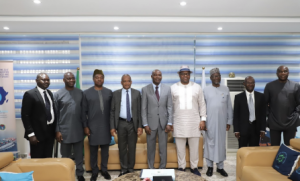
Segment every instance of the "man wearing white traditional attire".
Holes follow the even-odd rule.
[[[226,131],[230,130],[230,125],[232,125],[233,119],[233,111],[230,97],[230,93],[228,87],[220,85],[221,77],[220,72],[218,68],[215,68],[210,71],[210,78],[212,82],[212,85],[205,87],[203,91],[207,108],[207,118],[206,122],[201,122],[201,126],[203,126],[206,131],[205,137],[204,158],[205,156],[208,168],[206,175],[211,177],[213,173],[213,162],[215,162],[217,166],[217,171],[223,176],[227,177],[228,175],[223,168],[223,162],[226,158]]]
[[[200,118],[205,121],[206,117],[206,107],[204,99],[202,90],[200,85],[190,81],[190,74],[192,73],[189,68],[189,66],[181,66],[180,70],[178,73],[181,81],[171,86],[172,99],[173,105],[173,127],[174,129],[173,136],[176,142],[177,155],[178,159],[178,167],[180,171],[185,171],[186,163],[185,155],[186,145],[187,139],[189,144],[190,156],[190,162],[191,172],[197,175],[202,176],[198,170],[199,152],[199,140],[201,135],[200,128]]]

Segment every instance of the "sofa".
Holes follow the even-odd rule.
[[[278,152],[279,146],[268,146],[266,147],[244,147],[239,149],[237,153],[236,164],[236,181],[263,181],[261,180],[270,181],[290,181],[287,176],[281,174],[274,169],[273,169],[272,165]],[[300,152],[300,139],[290,139],[290,147]],[[300,160],[299,160],[296,167],[297,169],[300,165]]]
[[[19,159],[13,162],[14,158],[13,153],[9,152],[1,152],[0,155],[0,172],[5,172],[22,173],[27,172],[34,171],[33,173],[34,181],[75,181],[75,166],[74,162],[70,159],[66,158],[56,158],[34,159]]]
[[[134,169],[148,169],[147,154],[147,147],[146,134],[143,130],[143,134],[138,138],[136,148],[136,161]],[[174,139],[171,131],[168,135],[167,148],[167,163],[166,168],[178,168],[177,152],[175,142],[174,144]],[[114,137],[116,144],[109,147],[108,170],[119,170],[121,169],[120,165],[118,145],[118,138],[116,134]],[[91,171],[90,160],[90,151],[88,137],[86,137],[84,141],[85,165],[86,171]],[[199,157],[198,168],[203,168],[203,137],[201,137],[199,141]],[[160,161],[158,143],[158,139],[157,138],[156,145],[155,162],[154,167],[158,169]],[[186,167],[188,168],[190,167],[189,156],[189,148],[190,147],[186,146]],[[98,156],[98,163],[99,171],[101,168],[100,164],[101,162],[101,158],[100,154],[101,150],[99,147]]]

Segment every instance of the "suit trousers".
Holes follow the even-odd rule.
[[[49,125],[47,125],[47,137],[45,140],[41,141],[40,141],[35,145],[31,145],[30,143],[30,150],[31,158],[50,158],[52,157],[54,141],[53,133],[51,132],[54,132],[53,126],[55,125],[51,124]]]
[[[151,135],[147,135],[147,149],[148,165],[150,169],[154,169],[154,164],[156,149],[156,138],[158,134],[159,151],[160,159],[160,164],[159,169],[165,169],[167,161],[167,141],[168,133],[165,132],[165,129],[162,129],[161,125],[159,124],[157,129],[156,130],[152,130],[151,128]]]
[[[213,161],[206,158],[207,167],[213,167]],[[216,163],[218,169],[223,169],[224,165],[224,161],[220,161],[222,162]]]
[[[63,143],[63,140],[61,143],[61,154],[63,158],[71,158],[71,157],[72,147],[74,151],[74,152],[76,167],[76,175],[79,176],[83,176],[84,171],[83,166],[83,140],[75,143]]]
[[[135,158],[137,138],[137,134],[135,130],[134,129],[134,125],[132,121],[128,122],[123,120],[119,120],[118,129],[117,127],[118,141],[119,155],[121,167],[121,171],[123,172],[127,172],[127,171],[131,172],[135,171],[133,170],[135,163]]]
[[[240,138],[238,140],[239,144],[239,148],[243,147],[252,146],[259,146],[260,134],[260,130],[257,130],[256,126],[257,122],[258,121],[255,121],[251,123],[253,124],[248,123],[248,129],[246,133],[240,133]]]
[[[100,146],[101,150],[101,168],[102,172],[103,172],[107,171],[107,167],[109,155],[109,146],[108,144],[106,145],[94,145],[90,145],[90,162],[92,170],[92,174],[94,175],[98,175],[99,171],[99,168],[97,164],[98,160],[98,152],[99,146]]]
[[[198,168],[199,154],[199,137],[186,138],[182,138],[176,137],[176,145],[178,161],[178,167],[184,169],[186,168],[186,157],[185,159],[186,153],[186,140],[188,140],[189,149],[190,153],[190,168],[193,169]]]
[[[271,146],[279,146],[281,142],[281,134],[283,133],[284,144],[288,146],[290,145],[290,139],[294,138],[296,133],[296,129],[294,127],[293,129],[285,130],[275,130],[271,129],[270,132],[271,142]]]

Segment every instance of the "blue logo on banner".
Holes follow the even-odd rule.
[[[0,105],[4,105],[2,104],[6,101],[7,103],[8,99],[7,101],[6,99],[6,95],[9,93],[5,91],[3,87],[0,87]]]
[[[0,124],[0,130],[5,130],[5,125],[4,124]]]

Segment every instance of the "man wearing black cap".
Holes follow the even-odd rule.
[[[95,69],[93,76],[94,86],[84,91],[83,95],[82,116],[83,123],[84,129],[84,133],[88,136],[89,140],[90,148],[90,161],[92,170],[92,174],[91,181],[96,181],[98,176],[99,169],[97,165],[98,145],[101,149],[101,172],[102,176],[106,179],[111,179],[111,177],[107,171],[107,166],[109,154],[109,145],[111,140],[110,129],[110,113],[112,94],[112,90],[103,87],[104,79],[104,75],[102,70]]]

